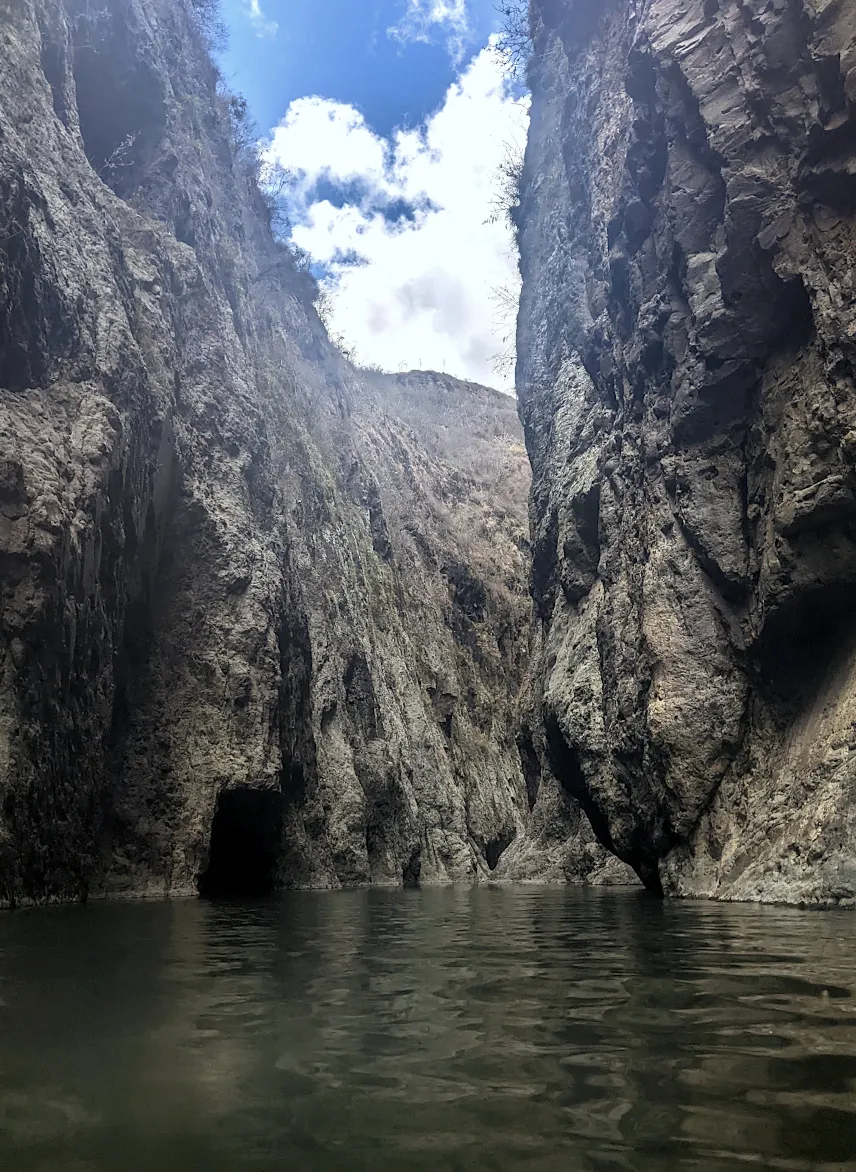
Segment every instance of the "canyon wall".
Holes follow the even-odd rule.
[[[649,888],[675,894],[812,903],[847,902],[856,898],[856,422],[856,7],[848,0],[532,0],[532,119],[517,217],[524,285],[518,332],[518,393],[533,472],[533,587],[540,630],[537,709],[548,757],[563,787],[580,801],[601,841],[633,867]]]
[[[330,344],[314,307],[314,283],[300,257],[274,237],[242,103],[224,89],[207,51],[211,4],[163,0],[0,0],[0,905],[104,895],[229,894],[269,890],[279,885],[406,884],[484,879],[504,868],[533,878],[626,877],[595,840],[576,804],[541,765],[531,715],[527,500],[530,475],[513,398],[432,373],[388,376],[354,370]]]

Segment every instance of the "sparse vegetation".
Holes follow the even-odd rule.
[[[135,144],[140,135],[140,131],[136,131],[129,134],[116,146],[97,172],[109,185],[118,171],[133,165],[134,161],[133,150]]]
[[[503,158],[494,175],[494,192],[490,204],[490,213],[486,223],[505,223],[513,234],[516,242],[524,163],[525,145],[522,141],[506,140]],[[495,374],[508,378],[513,376],[516,363],[516,325],[519,290],[515,282],[508,282],[491,290],[490,298],[493,310],[493,327],[500,340],[500,350],[490,358]]]
[[[519,287],[509,283],[493,288],[490,297],[493,310],[493,326],[499,337],[501,349],[491,358],[492,369],[498,376],[513,380],[516,364],[516,331],[519,296]]]
[[[302,296],[313,302],[318,298],[318,285],[312,273],[310,256],[290,240],[292,226],[287,195],[293,179],[292,173],[280,163],[267,157],[257,124],[252,119],[245,96],[232,91],[219,76],[217,84],[217,96],[229,127],[229,142],[233,167],[243,175],[252,196],[259,201],[257,206],[266,219],[275,247],[271,260],[259,268],[251,283],[275,283],[280,279],[297,277]]]
[[[416,372],[395,376],[386,376],[377,385],[376,411],[396,417],[411,427],[426,452],[444,461],[461,476],[471,481],[478,481],[496,505],[513,512],[526,497],[528,490],[528,466],[522,455],[522,444],[514,399],[485,387],[464,383],[430,372]]]
[[[260,133],[257,125],[250,115],[247,101],[245,97],[232,91],[222,77],[218,75],[216,91],[218,100],[229,125],[229,140],[233,162],[242,165],[258,179],[261,162],[258,146]]]
[[[525,149],[524,143],[516,140],[506,140],[502,159],[494,174],[493,193],[490,203],[490,213],[486,222],[491,224],[504,221],[516,233],[516,211],[520,205]]]
[[[316,302],[316,309],[320,318],[326,329],[331,342],[339,351],[347,361],[354,365],[358,364],[356,348],[348,341],[342,333],[334,330],[332,324],[332,296],[328,288],[321,286]]]
[[[291,235],[292,227],[288,203],[288,193],[293,183],[294,175],[278,161],[272,161],[261,153],[259,157],[259,165],[257,182],[266,208],[270,228],[275,240],[279,242],[288,241]],[[292,245],[295,251],[307,255]]]
[[[196,28],[212,52],[222,52],[226,47],[228,40],[228,30],[220,10],[220,0],[190,0],[190,6]]]
[[[501,22],[497,48],[498,54],[510,76],[520,83],[525,83],[528,65],[533,50],[530,19],[530,0],[499,0],[497,7]]]

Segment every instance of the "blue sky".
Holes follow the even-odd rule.
[[[260,0],[262,16],[254,21],[248,0],[226,0],[224,11],[230,30],[230,42],[222,61],[224,72],[247,98],[257,122],[266,129],[279,121],[292,99],[315,94],[359,107],[375,131],[385,136],[402,123],[419,123],[438,105],[458,72],[446,46],[449,29],[437,21],[427,41],[391,35],[386,30],[400,28],[408,13],[408,0]],[[466,59],[484,46],[499,21],[493,0],[472,0],[465,6],[470,31],[461,47]]]
[[[516,288],[517,266],[510,229],[491,207],[499,166],[509,151],[521,151],[525,134],[526,100],[511,86],[488,42],[499,20],[492,0],[261,0],[223,0],[231,38],[220,64],[231,87],[244,94],[268,146],[270,160],[280,162],[292,175],[290,198],[294,240],[309,252],[324,277],[327,324],[360,359],[390,369],[428,367],[506,387],[509,375],[497,373],[495,356],[507,348],[508,314],[497,316],[497,303],[508,305],[508,288]]]

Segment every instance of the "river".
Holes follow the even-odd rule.
[[[856,914],[697,903],[661,903],[632,891],[497,887],[294,893],[268,903],[108,903],[5,913],[0,918],[0,1165],[9,1172],[306,1172],[414,1170],[437,1172],[559,1172],[856,1168]]]

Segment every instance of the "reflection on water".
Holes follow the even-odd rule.
[[[553,888],[294,893],[273,904],[97,905],[6,914],[0,920],[0,1167],[18,1172],[175,1172],[385,1170],[571,1172],[606,1169],[856,1169],[856,944],[852,914],[698,904],[660,904],[634,893]]]

